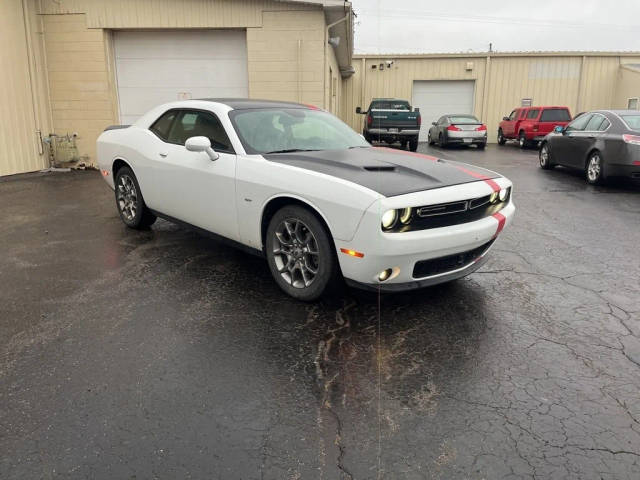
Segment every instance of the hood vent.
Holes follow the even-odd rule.
[[[368,171],[375,172],[392,172],[396,170],[395,166],[388,165],[390,166],[364,166],[363,168]]]

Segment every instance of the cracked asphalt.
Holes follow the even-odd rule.
[[[494,169],[515,182],[516,221],[497,241],[489,261],[479,272],[453,283],[407,294],[379,296],[345,288],[341,295],[313,304],[298,303],[278,291],[263,261],[161,220],[146,233],[126,229],[117,217],[113,196],[96,172],[38,175],[0,181],[0,478],[368,479],[500,479],[504,478],[639,479],[640,471],[640,188],[628,185],[588,186],[579,174],[566,170],[540,171],[535,152],[490,145],[486,151],[429,149],[422,145],[420,150]]]

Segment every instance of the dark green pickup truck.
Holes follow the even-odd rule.
[[[367,111],[362,111],[361,107],[356,108],[356,113],[367,115],[363,133],[364,137],[368,142],[377,141],[383,141],[389,144],[399,142],[404,147],[413,151],[417,151],[419,133],[421,124],[421,117],[418,108],[412,109],[408,101],[404,100],[385,98],[373,99]]]

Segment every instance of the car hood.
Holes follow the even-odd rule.
[[[336,177],[365,187],[389,197],[500,177],[494,172],[467,164],[441,159],[427,155],[388,148],[356,148],[345,150],[330,150],[303,152],[264,154],[263,157],[269,161],[280,163]]]

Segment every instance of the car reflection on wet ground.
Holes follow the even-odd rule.
[[[486,151],[426,149],[421,151],[494,169],[513,180],[517,219],[494,246],[490,260],[479,272],[453,283],[405,294],[380,296],[345,288],[341,294],[310,305],[297,302],[277,290],[264,261],[160,220],[149,232],[128,231],[118,219],[111,194],[95,172],[30,177],[0,182],[2,212],[0,273],[0,478],[126,478],[325,479],[520,478],[636,478],[640,477],[640,310],[639,297],[640,189],[628,185],[587,186],[580,175],[560,169],[548,172],[538,169],[536,152],[489,146]]]

